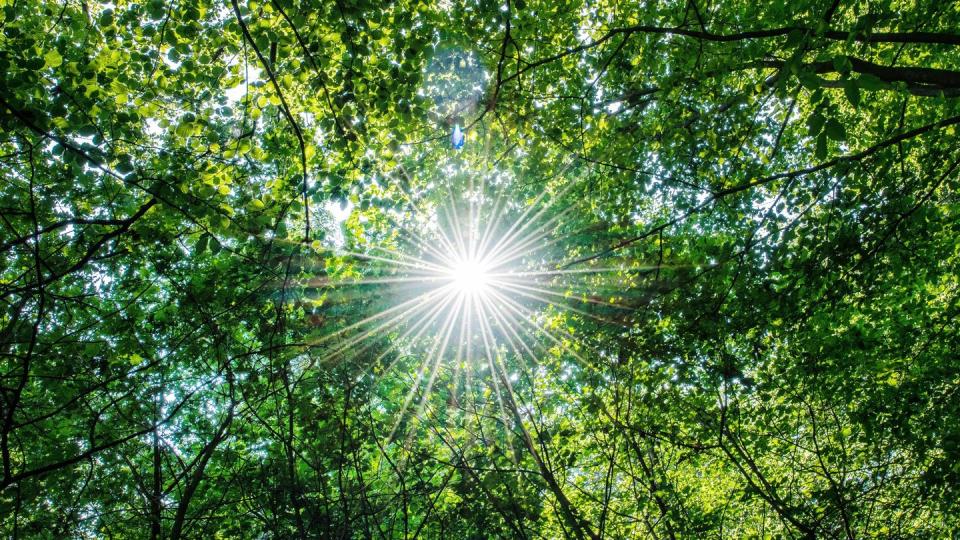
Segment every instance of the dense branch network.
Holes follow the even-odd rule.
[[[505,3],[232,2],[227,6],[203,1],[180,4],[21,1],[5,4],[0,47],[0,528],[9,537],[216,537],[459,538],[790,537],[943,536],[958,527],[960,406],[954,354],[960,344],[957,226],[960,36],[951,6],[934,1],[873,5],[820,2],[782,14],[775,5],[550,2],[511,0]],[[452,129],[463,129],[463,146],[449,143]]]

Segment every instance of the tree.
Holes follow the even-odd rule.
[[[270,1],[109,3],[6,0],[0,25],[0,458],[0,529],[11,538],[56,537],[618,538],[627,537],[930,537],[956,530],[960,479],[958,333],[957,126],[960,122],[960,10],[945,2],[574,2]],[[450,147],[455,128],[466,136],[462,150]]]

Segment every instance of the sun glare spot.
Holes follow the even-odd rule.
[[[490,286],[490,275],[488,270],[481,262],[470,259],[466,259],[458,262],[450,268],[450,275],[454,288],[459,292],[464,294],[475,295],[481,294]]]

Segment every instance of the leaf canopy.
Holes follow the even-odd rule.
[[[118,2],[0,0],[0,531],[10,538],[431,538],[946,537],[960,526],[960,329],[957,324],[960,289],[960,139],[960,8],[944,1],[427,1],[409,0]],[[484,274],[492,296],[475,300],[475,331],[464,329],[467,300],[438,297],[430,285],[409,285],[459,243],[479,211],[486,240],[518,265],[508,285]],[[395,316],[418,300],[416,316]]]

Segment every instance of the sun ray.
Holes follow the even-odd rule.
[[[521,271],[498,273],[491,273],[491,277],[514,276],[520,278],[547,276],[561,276],[581,274],[596,274],[622,272],[632,271],[655,270],[657,266],[626,268],[619,266],[614,267],[588,268],[561,270],[551,270]],[[660,268],[665,268],[665,266],[660,266]]]
[[[508,286],[504,286],[513,292],[522,296],[539,302],[545,305],[552,306],[560,310],[575,313],[604,323],[622,327],[627,327],[624,323],[608,319],[603,317],[566,304],[557,303],[541,296],[518,289],[512,289]]]
[[[598,370],[590,344],[583,343],[564,328],[555,326],[549,317],[571,315],[624,326],[625,322],[609,319],[592,307],[631,310],[605,298],[620,296],[624,283],[645,270],[645,266],[617,264],[572,269],[558,268],[555,261],[569,235],[557,234],[566,220],[580,205],[575,202],[560,206],[575,183],[540,191],[531,202],[513,207],[497,189],[498,178],[488,175],[465,176],[461,192],[446,183],[445,203],[434,204],[427,198],[414,207],[408,226],[400,226],[388,245],[365,247],[363,253],[342,252],[369,262],[371,270],[384,272],[352,279],[319,278],[305,284],[371,296],[391,292],[414,295],[334,333],[314,340],[317,345],[338,337],[337,343],[325,351],[326,357],[351,354],[382,346],[372,365],[376,367],[375,382],[398,375],[397,366],[406,361],[412,367],[403,373],[406,380],[388,413],[383,432],[387,444],[408,451],[415,436],[442,406],[449,410],[439,416],[470,431],[472,422],[488,416],[504,429],[494,429],[509,450],[509,458],[516,460],[515,446],[537,426],[533,411],[519,408],[527,387],[514,387],[518,377],[530,383],[530,398],[536,401],[536,362],[556,355],[585,369]],[[408,466],[413,455],[405,455],[400,466]],[[443,404],[434,400],[445,395]],[[386,340],[369,338],[382,335]]]
[[[528,317],[522,312],[523,308],[513,300],[508,298],[496,291],[490,293],[495,297],[505,306],[509,308],[518,316],[518,320],[527,324],[540,333],[556,345],[578,360],[585,367],[595,370],[597,369],[577,352],[564,343],[542,326],[530,321]]]
[[[428,317],[422,318],[417,321],[401,334],[397,338],[391,348],[395,348],[402,342],[417,342],[429,329],[431,324],[436,317],[434,312],[442,311],[446,306],[446,302],[437,306],[430,312]],[[391,371],[400,360],[402,358],[397,358],[386,367],[382,372],[384,376]],[[379,362],[387,354],[381,354],[374,362]]]
[[[506,413],[501,392],[500,385],[497,380],[496,373],[497,373],[494,358],[497,355],[492,344],[494,340],[492,333],[487,324],[482,302],[478,302],[478,319],[481,329],[484,347],[488,364],[492,377],[491,377],[502,419],[504,427],[506,442],[510,451],[510,455],[516,465],[514,450],[510,435],[513,431],[510,427],[512,423]]]
[[[509,323],[499,307],[493,302],[489,298],[485,298],[484,301],[491,313],[495,318],[499,326],[507,336],[509,345],[514,351],[518,358],[523,358],[523,356],[514,344],[513,338],[517,340],[529,356],[532,362],[536,360],[536,355],[532,349],[523,341],[514,329],[514,325]]]
[[[463,227],[459,218],[459,212],[457,212],[457,203],[454,197],[452,190],[448,191],[450,201],[449,206],[442,207],[443,216],[450,225],[450,231],[456,243],[452,250],[452,254],[462,258],[468,254],[468,245],[464,237]]]
[[[403,235],[407,235],[412,244],[425,253],[429,253],[439,261],[441,266],[449,265],[452,262],[455,251],[454,246],[447,236],[442,227],[432,230],[436,233],[435,237],[441,246],[435,246],[416,231],[408,228],[399,228]],[[396,253],[393,249],[389,251]]]
[[[420,323],[424,324],[424,329],[428,328],[431,323],[438,317],[453,299],[451,295],[446,295],[441,297],[441,299],[439,303],[429,307],[427,312],[420,318]],[[397,316],[366,333],[375,332],[379,332],[409,316],[405,312]]]
[[[404,267],[422,270],[425,269],[433,270],[439,272],[443,272],[444,267],[436,264],[428,263],[425,265],[426,267],[415,264],[379,256],[359,252],[347,251],[339,251],[339,255],[347,255],[367,260],[371,260]]]
[[[521,227],[521,231],[516,231],[516,235],[532,223],[536,221],[539,217],[551,205],[540,206],[540,202],[548,195],[549,191],[544,188],[526,208],[517,219],[514,220],[511,226],[489,252],[496,253],[500,250],[502,245],[511,243],[517,227]],[[570,182],[560,190],[560,191],[554,198],[555,202],[557,200],[574,186],[576,182]],[[576,160],[572,160],[563,167],[559,174],[562,174],[574,164]],[[532,218],[528,218],[529,213],[535,211],[533,210],[538,209]]]
[[[487,253],[490,251],[489,244],[493,235],[498,227],[503,216],[505,200],[504,193],[501,191],[496,200],[488,218],[484,232],[481,238],[480,244],[478,249],[479,253]]]
[[[423,269],[427,269],[436,271],[445,267],[451,262],[451,259],[445,257],[441,251],[432,250],[437,256],[439,260],[439,264],[431,262],[419,257],[414,256],[381,246],[375,246],[374,249],[408,260],[415,265],[420,265]],[[432,249],[427,244],[423,244],[416,242],[419,247],[423,248]]]
[[[312,346],[316,346],[328,340],[386,316],[390,314],[405,309],[390,321],[394,321],[407,316],[408,312],[417,310],[425,303],[435,297],[441,296],[452,286],[448,284],[415,297],[390,308],[381,311],[362,320],[347,326],[326,336],[323,336],[309,343]],[[407,307],[411,305],[412,303],[413,307]]]
[[[515,332],[511,326],[507,324],[501,313],[499,308],[492,302],[486,301],[485,306],[498,325],[507,335],[507,343],[518,359],[524,358],[514,343],[514,338],[519,340],[519,336]],[[503,362],[502,358],[498,358],[498,365],[501,371],[504,383],[507,388],[508,395],[513,402],[516,403],[516,393],[513,388],[510,378],[506,376],[506,367]],[[536,361],[536,356],[532,350],[520,339],[521,346],[523,346],[532,361]],[[527,371],[524,363],[520,362],[520,369]],[[527,379],[533,381],[528,372],[526,373]]]
[[[518,245],[528,246],[531,242],[521,241],[516,241],[517,237],[537,222],[544,213],[575,185],[571,183],[564,187],[554,198],[553,202],[539,208],[529,219],[527,215],[532,209],[537,207],[547,191],[543,191],[521,215],[495,245],[487,252],[498,259],[502,257],[501,250],[507,247],[512,251],[517,249]],[[549,220],[546,224],[542,224],[524,238],[528,239],[532,236],[536,236],[550,223],[555,223],[567,213],[573,210],[574,206],[570,205]],[[504,263],[500,261],[497,265]]]
[[[371,363],[371,365],[376,365],[391,352],[399,348],[401,343],[408,341],[417,342],[426,332],[435,318],[446,306],[448,302],[452,297],[448,297],[445,301],[433,307],[425,316],[420,318],[407,328],[398,336],[393,340],[392,344],[383,351]],[[402,357],[399,357],[395,359],[382,370],[379,379],[390,373],[394,367],[398,364]]]
[[[412,237],[412,243],[424,252],[429,252],[440,260],[444,264],[449,262],[449,256],[447,255],[456,251],[451,241],[442,227],[433,230],[438,241],[442,244],[438,250],[435,246],[415,230],[403,226],[395,220],[394,216],[389,213],[383,213],[394,224],[396,228],[401,234]],[[408,201],[413,201],[415,198],[402,183],[397,183],[407,197]],[[415,206],[411,204],[409,206],[414,216],[422,215],[422,212]],[[412,181],[406,171],[401,168],[401,172],[406,178],[408,182]],[[432,220],[429,215],[424,217],[428,223]]]
[[[543,239],[543,233],[550,227],[554,225],[569,212],[572,211],[572,207],[568,207],[560,212],[549,220],[529,232],[521,239],[510,245],[499,252],[491,251],[489,264],[493,266],[501,266],[530,253],[531,247],[536,246],[533,251],[541,251],[550,248],[564,240],[564,238],[560,237],[547,240]]]
[[[300,282],[302,286],[318,288],[329,287],[335,289],[346,287],[372,285],[395,284],[404,284],[427,283],[443,280],[443,277],[436,275],[422,275],[424,276],[410,277],[372,278],[357,279],[349,278],[331,278],[327,276],[308,279]]]
[[[628,311],[633,311],[633,308],[610,302],[587,297],[587,298],[577,295],[568,295],[547,289],[516,283],[500,280],[490,280],[490,283],[540,301],[546,304],[573,310],[583,315],[596,317],[596,315],[538,296],[521,292],[524,291],[529,291],[557,297],[567,301],[571,300],[583,303]]]
[[[406,410],[410,404],[428,367],[432,364],[430,383],[434,379],[441,355],[437,352],[441,352],[441,340],[435,340],[434,344],[418,372],[416,380],[405,397],[403,404],[397,414],[397,418],[386,440],[392,441],[397,430],[404,417]],[[448,317],[441,334],[445,336],[442,340],[445,345],[455,317]],[[456,301],[461,302],[465,299],[461,295]],[[424,395],[426,396],[429,390],[425,390]],[[432,360],[436,355],[437,361]]]
[[[454,315],[463,306],[457,306],[448,318],[444,329],[442,332],[443,338],[436,355],[430,377],[424,388],[422,397],[416,411],[415,416],[420,416],[427,401],[439,370],[440,361],[442,358],[442,354],[446,351],[449,341],[449,339],[453,332],[453,325],[456,319]],[[458,299],[458,302],[469,301],[473,301],[462,294]]]
[[[443,247],[451,253],[457,252],[453,244],[442,227],[436,230],[438,240],[444,245]],[[401,182],[397,184],[407,197],[408,201],[413,201],[415,198],[411,192]],[[404,167],[400,167],[399,169],[406,179],[408,184],[412,184],[413,181],[407,173]],[[420,239],[420,235],[406,227],[399,227],[400,230],[412,235]],[[416,241],[421,244],[421,248],[426,247],[428,251],[433,251],[431,243],[418,240]],[[415,215],[420,213],[417,207],[411,204],[410,207]],[[452,191],[447,184],[447,191],[450,195],[450,199],[452,203]],[[442,260],[444,256],[441,252],[435,252]],[[428,221],[433,216],[427,216]]]

